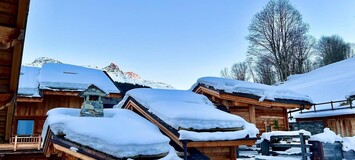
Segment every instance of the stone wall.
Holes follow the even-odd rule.
[[[311,122],[297,122],[295,126],[294,127],[295,129],[294,130],[304,129],[305,130],[311,132],[312,135],[320,133],[323,133],[324,125],[323,121],[315,121]]]

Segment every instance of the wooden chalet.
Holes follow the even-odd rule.
[[[29,0],[1,0],[0,3],[0,143],[8,143],[11,139],[14,132],[13,132],[12,128],[14,120],[14,116],[16,105],[17,90],[23,51],[24,42],[26,29],[27,17],[29,9]]]
[[[306,101],[296,100],[275,99],[273,100],[266,99],[259,102],[260,96],[246,93],[228,92],[224,90],[215,88],[211,85],[207,85],[203,83],[198,83],[191,89],[196,93],[204,95],[210,99],[218,108],[225,111],[239,116],[243,118],[249,122],[255,124],[258,129],[260,134],[264,132],[274,131],[276,130],[285,131],[289,130],[288,110],[297,109],[305,109],[311,107],[311,103]],[[260,85],[258,84],[253,84],[250,82],[242,82],[245,83],[251,83],[251,85]]]
[[[57,72],[59,73],[51,73],[50,77],[51,76],[57,77],[58,80],[54,79],[54,83],[57,80],[59,84],[55,84],[55,86],[50,86],[53,82],[48,85],[44,82],[42,84],[41,77],[38,83],[39,87],[38,86],[37,91],[39,95],[35,95],[23,94],[19,93],[19,97],[17,99],[17,109],[15,113],[14,120],[14,133],[17,134],[23,133],[17,129],[20,127],[19,121],[25,125],[32,125],[33,130],[29,129],[27,134],[33,135],[37,135],[41,134],[43,125],[46,118],[46,113],[51,109],[59,107],[70,108],[81,108],[84,98],[80,96],[81,91],[82,93],[87,88],[74,87],[70,86],[65,86],[66,82],[63,83],[62,87],[60,83],[62,83],[58,77],[64,76],[68,73]],[[105,79],[107,83],[111,83],[115,91],[110,92],[108,95],[109,98],[121,98],[121,95],[119,91],[115,86],[112,80],[108,76],[108,75],[96,69],[94,73],[99,73],[102,78]],[[66,67],[68,65],[64,64],[55,64],[57,68]],[[71,68],[72,67],[78,68],[80,69],[85,67],[69,65]],[[44,67],[39,74],[39,77],[43,76],[42,70],[47,68]],[[21,77],[26,75],[26,73],[23,73],[20,78],[20,83],[22,83]],[[85,73],[86,75],[84,76],[90,76],[90,73]],[[75,74],[84,74],[84,73],[79,72]],[[91,70],[95,69],[91,69],[86,68],[84,69]],[[32,77],[32,79],[36,79],[36,77]],[[69,75],[74,73],[72,71]],[[91,76],[98,76],[95,74]],[[21,91],[22,87],[18,89]],[[24,65],[23,68],[27,68]],[[29,81],[27,77],[26,81]],[[47,70],[46,72],[51,72]]]
[[[238,139],[230,140],[221,140],[199,141],[183,140],[179,139],[180,135],[179,131],[184,130],[194,131],[199,132],[208,132],[212,133],[218,131],[216,132],[236,131],[230,128],[231,129],[224,130],[223,128],[215,129],[199,130],[179,128],[179,129],[174,128],[167,123],[156,115],[151,112],[139,102],[131,96],[124,96],[127,97],[122,105],[122,108],[131,110],[142,116],[147,119],[154,124],[159,127],[162,132],[171,139],[170,144],[178,151],[180,156],[184,156],[184,159],[194,160],[215,159],[235,160],[238,156],[237,152],[238,146],[242,145],[246,145],[250,146],[255,144],[257,138],[249,138],[247,137]],[[156,97],[152,99],[156,99]]]

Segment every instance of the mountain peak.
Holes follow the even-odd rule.
[[[119,67],[119,66],[114,63],[109,63],[111,64],[103,68],[105,71],[110,72],[122,72]]]
[[[32,63],[26,65],[31,66],[38,67],[42,67],[43,64],[50,63],[62,63],[61,61],[46,57],[38,57],[40,58],[36,58]]]
[[[127,72],[126,72],[123,74],[127,77],[129,77],[129,78],[138,80],[142,79],[139,75],[131,71]]]

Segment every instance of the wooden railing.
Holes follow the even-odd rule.
[[[355,107],[353,103],[354,99],[349,99],[351,100],[345,100],[333,101],[321,103],[313,104],[311,110],[304,111],[303,109],[298,109],[289,111],[287,112],[291,115],[289,116],[292,117],[291,113],[295,112],[299,112],[300,114],[311,113],[327,111],[341,110],[344,109],[355,109]],[[335,106],[339,106],[340,107],[336,107],[333,105],[338,104]],[[345,106],[342,106],[343,105]]]
[[[36,149],[40,150],[41,148],[42,137],[40,135],[36,136],[32,135],[32,136],[25,137],[16,135],[12,137],[11,136],[10,142],[13,146],[13,150],[16,151],[18,149]]]

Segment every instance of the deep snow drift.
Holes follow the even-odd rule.
[[[284,88],[291,89],[298,92],[309,95],[313,100],[314,103],[320,103],[340,100],[344,100],[352,95],[355,95],[355,57],[354,57],[322,67],[307,73],[298,75],[294,75],[290,76],[286,82],[279,86]],[[343,109],[341,110],[302,114],[296,113],[292,114],[294,118],[321,117],[328,116],[342,115],[347,114],[355,114],[355,109]],[[319,110],[322,109],[328,109],[332,107],[329,105],[324,105],[316,108]],[[347,107],[345,106],[340,106],[337,104],[333,107]]]

